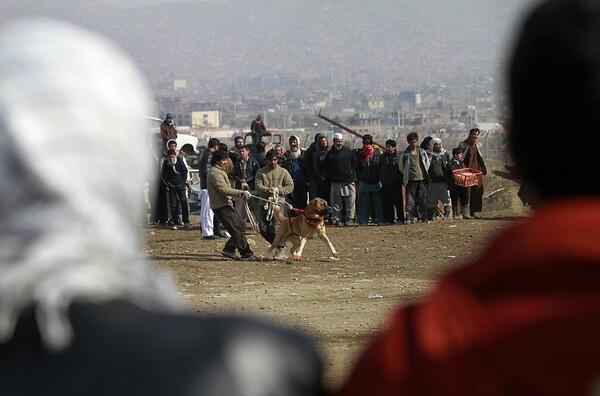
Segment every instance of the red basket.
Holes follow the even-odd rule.
[[[469,187],[476,186],[482,184],[482,172],[478,170],[470,168],[462,168],[460,169],[456,169],[452,171],[452,175],[453,179],[455,185],[463,187]]]

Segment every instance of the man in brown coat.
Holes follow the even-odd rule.
[[[177,140],[177,131],[175,127],[175,124],[172,113],[167,113],[165,120],[161,123],[160,130],[160,136],[162,140],[164,145],[170,140]]]
[[[244,235],[244,226],[240,217],[233,207],[232,197],[242,197],[246,199],[250,196],[249,192],[232,188],[231,183],[226,168],[229,159],[226,152],[218,150],[212,155],[211,166],[207,180],[208,193],[211,208],[214,213],[216,218],[220,221],[230,234],[231,238],[227,241],[222,252],[223,256],[234,259],[240,259],[246,261],[259,261],[254,255]],[[241,258],[236,255],[235,250],[239,251]]]

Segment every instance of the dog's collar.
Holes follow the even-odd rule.
[[[318,230],[319,224],[320,226],[323,220],[322,218],[315,218],[307,217],[307,216],[303,214],[303,216],[307,222],[310,226]]]

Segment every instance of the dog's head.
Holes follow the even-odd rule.
[[[323,217],[328,214],[329,208],[327,201],[323,199],[319,198],[313,198],[309,203],[305,210],[306,217],[314,217],[318,216]]]

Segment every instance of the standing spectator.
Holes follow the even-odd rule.
[[[256,152],[254,153],[254,157],[257,161],[261,167],[265,166],[265,144],[262,142],[260,142],[256,144]]]
[[[313,169],[313,158],[314,154],[317,150],[318,143],[320,139],[323,135],[321,133],[317,133],[313,142],[304,153],[303,166],[305,174],[305,179],[308,183],[308,188],[309,200],[316,198],[318,193],[318,180]]]
[[[182,161],[188,171],[185,186],[186,187],[184,191],[187,199],[189,197],[189,193],[191,190],[191,175],[189,171],[190,169],[186,158],[187,154],[184,152],[178,149],[176,140],[171,139],[167,143],[167,153],[172,150],[176,152],[178,161]],[[179,218],[172,218],[173,222],[179,223],[179,225],[184,225],[182,220],[181,215],[183,211],[178,209],[177,213],[179,213]],[[189,205],[187,211],[189,212]]]
[[[390,139],[386,141],[386,148],[381,163],[380,172],[380,176],[382,183],[382,201],[384,221],[391,224],[395,223],[396,219],[400,224],[404,223],[404,205],[402,191],[402,182],[403,178],[400,169],[400,165],[401,157],[397,150],[396,142]]]
[[[276,144],[274,148],[278,156],[279,160],[279,165],[282,166],[284,165],[285,160],[284,156],[285,152],[284,146],[280,144]]]
[[[263,121],[261,113],[256,118],[256,119],[252,121],[251,126],[251,130],[250,135],[252,139],[253,144],[257,145],[259,143],[263,143],[263,136],[271,136],[271,134],[266,128]]]
[[[333,137],[333,145],[326,157],[325,166],[328,171],[328,179],[331,189],[329,202],[331,206],[337,209],[333,221],[335,225],[349,226],[354,225],[356,191],[354,182],[355,178],[354,170],[356,167],[356,157],[353,151],[344,146],[343,133],[335,133]]]
[[[438,206],[438,202],[442,202],[444,206],[444,218],[448,218],[450,214],[450,206],[447,179],[447,169],[450,161],[450,157],[447,151],[443,147],[441,139],[437,138],[433,138],[430,142],[430,148],[428,152],[430,163],[428,172],[429,178],[429,182],[427,188],[427,211],[428,220],[433,220],[436,214]]]
[[[467,167],[481,171],[483,175],[487,174],[485,162],[481,154],[479,140],[480,131],[477,127],[470,130],[468,138],[459,145],[463,151],[463,159]],[[482,212],[484,188],[483,183],[477,186],[469,187],[470,215],[475,218],[479,217],[475,214]]]
[[[403,174],[403,183],[406,189],[407,197],[407,203],[406,207],[407,215],[406,223],[411,225],[415,220],[416,211],[418,211],[420,221],[427,221],[427,216],[426,197],[427,193],[425,181],[428,179],[429,159],[426,151],[418,146],[418,133],[412,132],[407,135],[407,141],[409,145],[405,150],[402,156],[401,163],[401,171]]]
[[[328,171],[326,167],[325,160],[328,150],[328,139],[326,136],[322,135],[319,139],[315,150],[312,157],[313,163],[312,169],[314,178],[317,188],[317,197],[327,200],[330,200],[330,185],[327,177]]]
[[[228,154],[230,159],[231,159],[234,164],[239,160],[240,156],[240,149],[245,145],[244,143],[244,139],[243,137],[238,135],[234,137],[234,147],[230,150]]]
[[[359,187],[359,191],[357,220],[360,225],[367,225],[374,208],[375,216],[374,222],[378,224],[384,223],[381,196],[381,189],[379,171],[381,159],[381,153],[373,147],[372,135],[366,134],[362,138],[363,148],[357,152],[356,167],[357,177],[360,183]]]
[[[260,166],[256,160],[250,156],[249,149],[246,145],[239,149],[240,159],[234,165],[233,175],[235,182],[235,188],[244,191],[255,191],[255,178],[256,174],[260,168]],[[247,201],[240,198],[234,198],[234,207],[240,218],[245,222],[247,219],[246,209],[245,209]],[[248,202],[250,208],[253,207],[252,203]]]
[[[304,150],[300,148],[298,138],[292,135],[289,139],[289,150],[284,153],[284,166],[291,175],[294,185],[294,189],[292,195],[292,203],[295,208],[304,209],[307,204],[307,186],[302,163],[303,162]]]
[[[202,239],[207,240],[219,239],[220,237],[214,233],[213,221],[214,215],[211,209],[209,196],[207,188],[207,179],[211,164],[213,154],[218,151],[220,142],[215,138],[211,138],[208,143],[208,148],[203,153],[200,159],[200,184],[201,226]]]
[[[265,199],[269,199],[275,195],[284,198],[293,191],[294,187],[293,181],[289,173],[283,168],[278,165],[278,155],[274,150],[270,150],[266,155],[266,161],[269,163],[259,170],[256,176],[256,188],[261,197]],[[268,218],[269,204],[261,204],[259,219],[259,223],[260,233],[267,242],[272,243],[275,237],[278,223],[275,215]],[[283,251],[284,246],[279,246],[275,255],[275,259],[285,259],[286,257]]]
[[[176,129],[173,115],[171,113],[167,113],[165,120],[161,123],[160,128],[160,136],[162,140],[164,147],[169,140],[173,139],[177,139],[178,134]]]
[[[465,168],[465,165],[462,157],[463,155],[461,147],[453,148],[453,157],[448,167],[448,176],[452,208],[453,218],[458,219],[458,203],[460,202],[462,213],[462,219],[470,219],[469,195],[466,187],[459,186],[455,184],[452,175],[453,170]]]
[[[220,150],[215,152],[211,160],[211,167],[207,181],[211,207],[215,214],[216,219],[222,223],[231,236],[226,243],[222,252],[223,256],[234,259],[239,259],[247,261],[257,261],[259,260],[253,253],[244,235],[244,228],[243,223],[233,207],[232,197],[239,197],[247,200],[251,194],[247,191],[232,188],[229,176],[227,173],[228,157],[226,152]],[[240,252],[241,258],[235,253],[236,249]]]
[[[189,221],[189,209],[186,192],[186,186],[188,174],[188,169],[182,159],[178,158],[175,150],[169,150],[165,161],[163,162],[161,175],[161,179],[165,185],[166,189],[169,194],[171,213],[171,218],[174,222],[173,229],[177,231],[177,225],[183,225],[186,229],[190,229],[191,225]],[[183,224],[178,224],[179,212],[178,207],[181,207]]]

